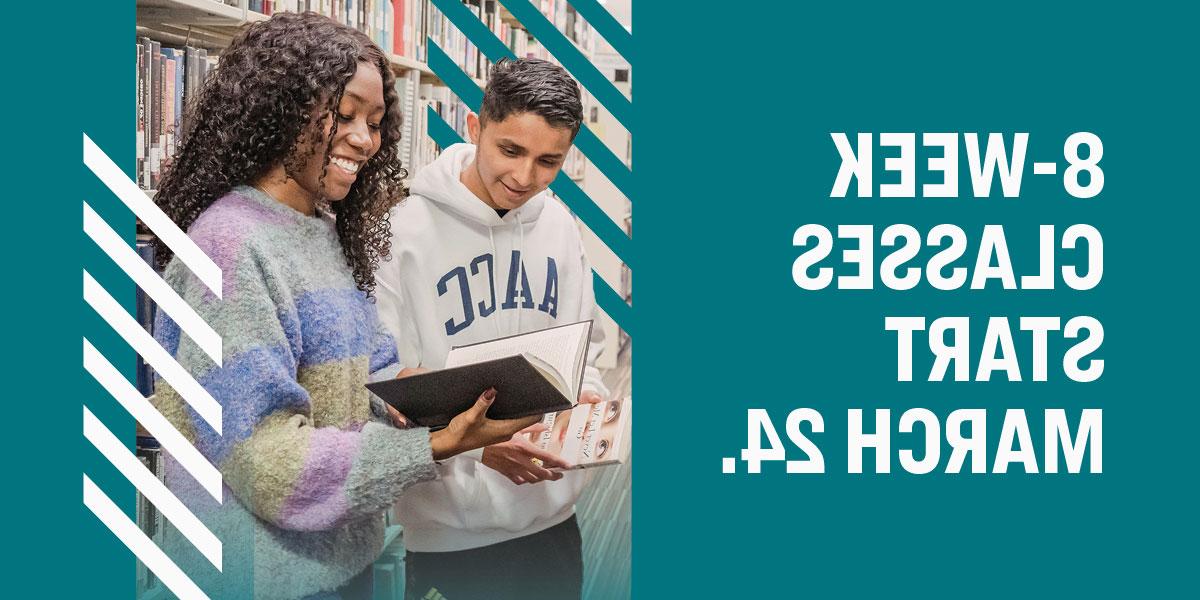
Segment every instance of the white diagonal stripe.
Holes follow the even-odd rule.
[[[120,237],[85,201],[84,206],[84,230],[109,257],[177,323],[219,367],[222,363],[222,341],[220,336],[143,260]]]
[[[132,415],[159,443],[218,503],[222,502],[222,475],[166,418],[162,416],[142,394],[119,373],[116,368],[84,337],[84,348],[83,365],[96,381]]]
[[[127,516],[110,499],[85,473],[83,479],[83,502],[112,533],[176,595],[183,600],[203,599],[208,600],[208,596]]]
[[[152,473],[116,437],[88,408],[84,406],[83,432],[85,437],[141,492],[145,499],[153,504],[218,570],[222,570],[222,546],[220,540]]]
[[[145,331],[88,272],[84,269],[84,297],[88,304],[164,379],[169,383],[192,408],[220,435],[222,423],[222,406]]]
[[[83,137],[84,149],[84,163],[157,237],[165,243],[186,266],[218,297],[222,297],[222,284],[220,268],[129,178],[85,133]]]

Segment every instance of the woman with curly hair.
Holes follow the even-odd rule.
[[[166,460],[167,484],[223,542],[222,566],[209,565],[177,531],[167,531],[167,549],[209,596],[225,598],[370,597],[370,566],[383,547],[383,513],[408,485],[435,477],[434,461],[509,438],[538,418],[495,422],[484,415],[496,393],[490,390],[442,431],[393,428],[386,408],[362,386],[369,380],[397,374],[395,342],[379,324],[372,301],[375,265],[388,251],[388,209],[404,194],[397,150],[401,120],[394,80],[384,53],[363,34],[314,13],[282,14],[248,27],[234,39],[196,99],[191,100],[179,150],[154,200],[222,268],[223,292],[219,299],[159,242],[156,249],[167,280],[223,338],[223,364],[217,365],[164,314],[157,325],[158,340],[223,408],[220,433],[208,425],[165,380],[157,381],[156,406],[223,473],[223,499],[211,498],[170,456]]]

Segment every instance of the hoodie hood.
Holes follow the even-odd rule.
[[[494,209],[486,204],[461,182],[462,172],[471,165],[475,157],[476,147],[472,144],[460,143],[447,147],[435,161],[419,171],[411,185],[411,192],[443,206],[447,210],[460,215],[465,219],[489,227],[497,227],[518,223],[530,223],[537,219],[545,205],[546,200],[544,191],[537,194],[520,207],[509,211],[502,219]]]

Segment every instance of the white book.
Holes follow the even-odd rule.
[[[546,415],[543,420],[547,430],[539,434],[529,434],[530,441],[543,450],[559,456],[572,465],[571,469],[577,469],[625,463],[630,453],[631,443],[632,404],[631,397],[616,400],[608,400],[593,404],[579,404],[571,410]]]

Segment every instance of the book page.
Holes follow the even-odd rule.
[[[578,385],[582,369],[576,369],[577,357],[580,353],[581,347],[586,342],[589,322],[583,322],[452,349],[447,356],[445,367],[449,368],[517,355],[528,354],[534,356],[548,364],[558,372],[571,388]],[[578,398],[567,398],[573,402]]]

